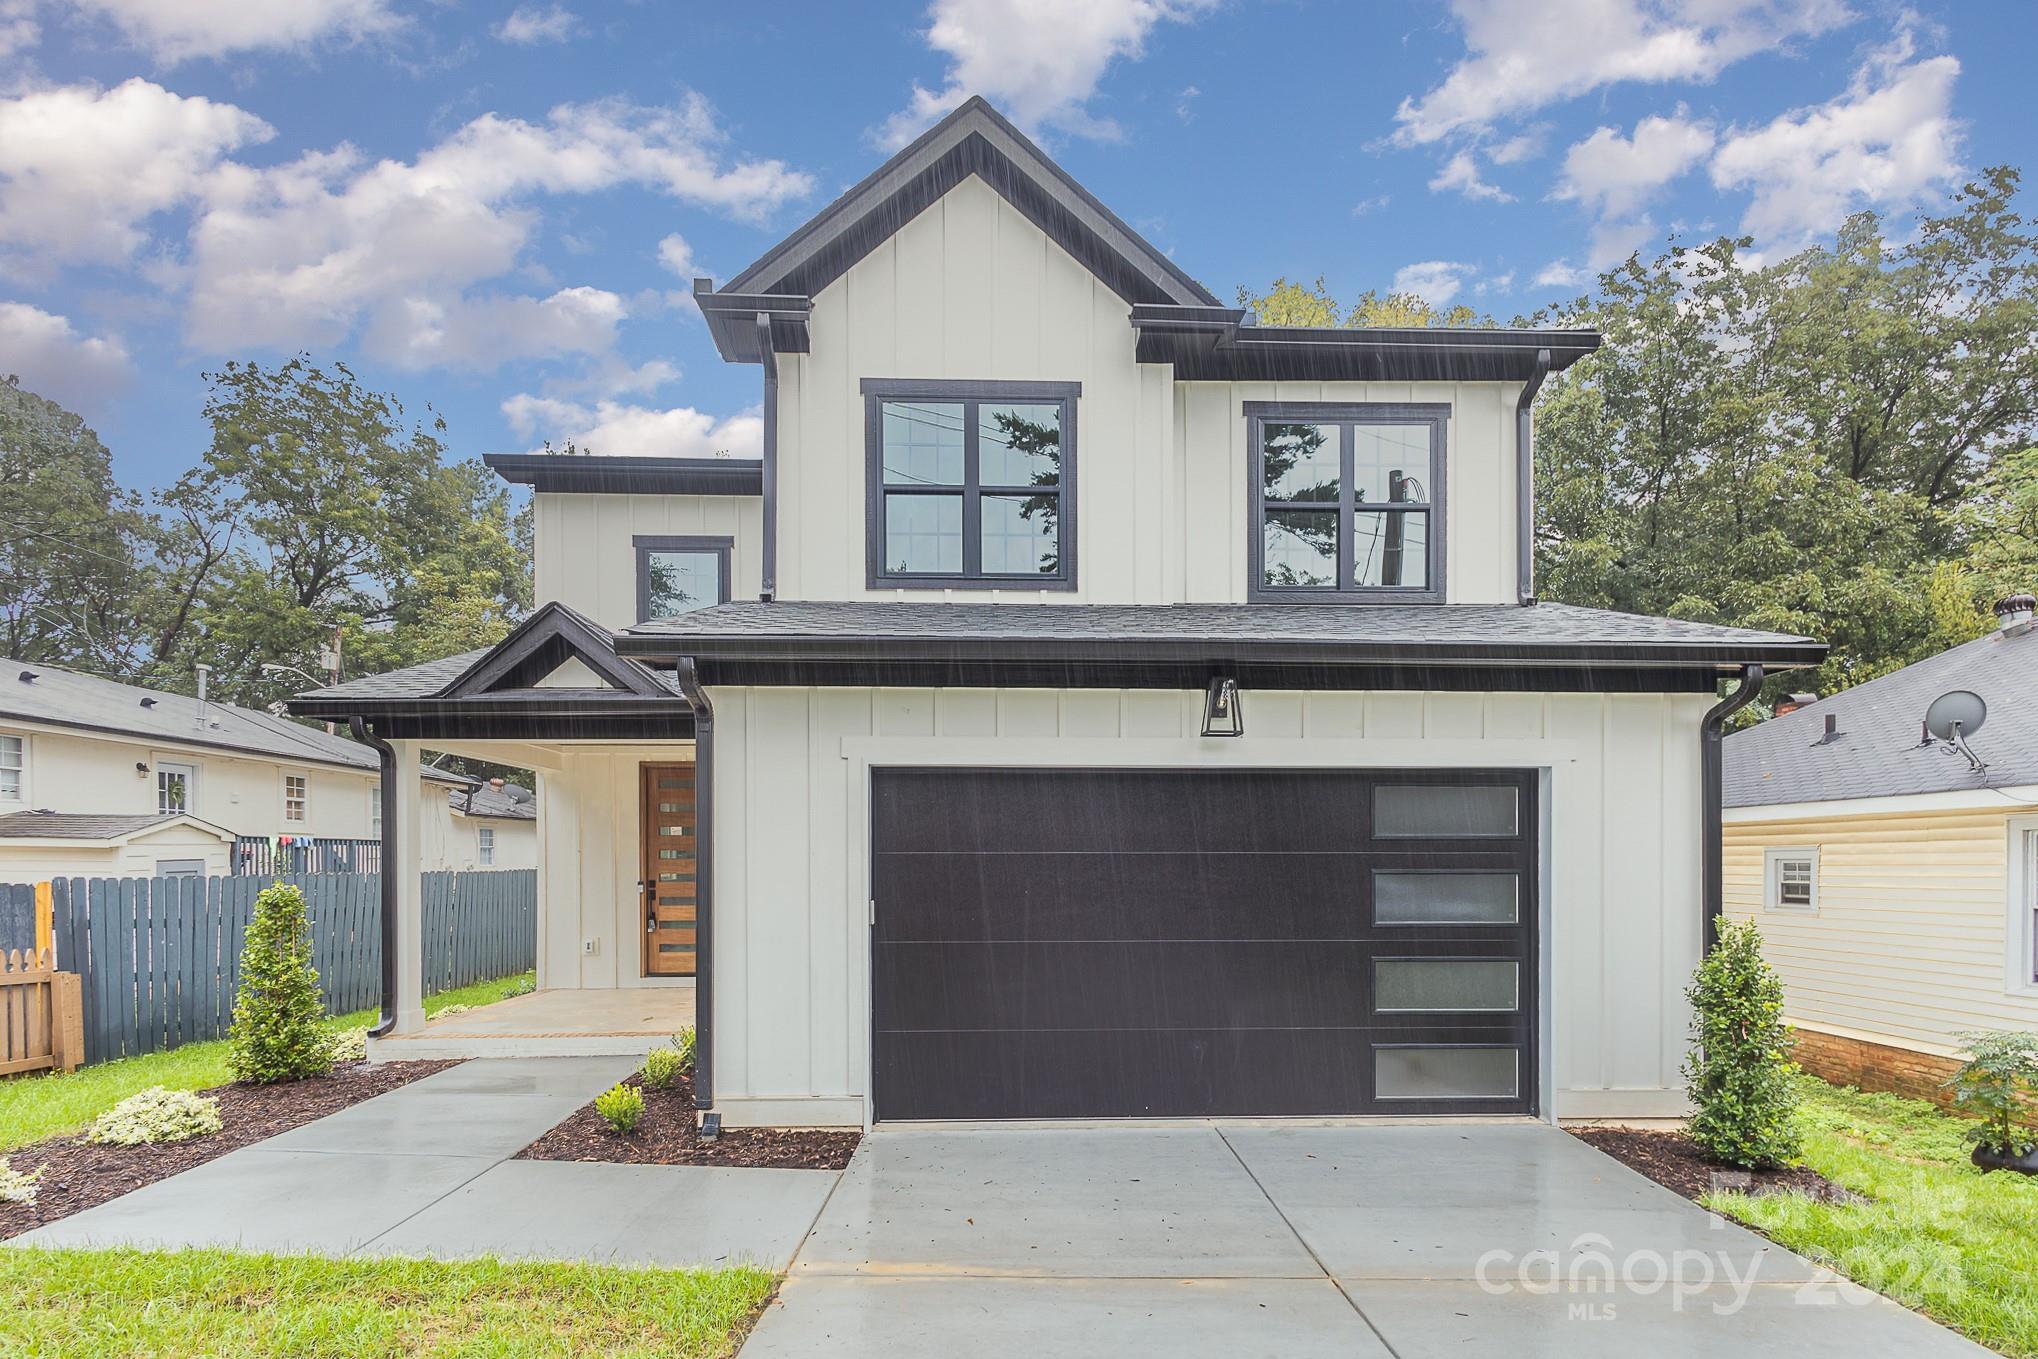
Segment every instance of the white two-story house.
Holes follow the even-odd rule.
[[[724,285],[694,291],[724,358],[761,367],[765,436],[761,460],[504,456],[493,465],[536,496],[538,611],[500,647],[301,696],[296,711],[355,723],[396,762],[425,743],[536,768],[542,828],[538,996],[609,1016],[681,997],[700,1025],[699,1104],[731,1123],[866,1125],[877,1120],[1387,1114],[1666,1115],[1683,1110],[1684,983],[1717,900],[1718,722],[1770,670],[1817,662],[1824,647],[1802,638],[1536,603],[1531,578],[1530,405],[1540,382],[1597,347],[1589,331],[1271,328],[1224,304],[1117,218],[982,101],[971,101]],[[415,973],[416,877],[386,874],[389,978],[381,1049],[425,1035]]]

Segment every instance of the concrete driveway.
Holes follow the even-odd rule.
[[[781,1293],[743,1350],[744,1359],[819,1355],[993,1359],[1083,1353],[1210,1359],[1452,1355],[1731,1356],[1845,1353],[1856,1359],[1984,1355],[1988,1352],[1880,1297],[1823,1276],[1805,1261],[1676,1197],[1560,1131],[1540,1124],[1331,1127],[1196,1126],[1155,1129],[880,1131],[866,1139],[797,1255]]]

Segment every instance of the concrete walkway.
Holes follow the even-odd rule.
[[[508,1159],[636,1067],[636,1058],[513,1058],[473,1060],[16,1238],[12,1245],[214,1247],[269,1252],[400,1254],[452,1259],[484,1255],[672,1266],[750,1263],[785,1269],[838,1177],[836,1172],[533,1162]]]
[[[744,1359],[798,1356],[1004,1359],[1075,1353],[1236,1359],[1240,1356],[1602,1356],[1846,1354],[1855,1359],[1985,1356],[1988,1352],[1878,1296],[1820,1275],[1804,1260],[1673,1195],[1558,1130],[1540,1124],[880,1131],[865,1140],[743,1353]]]

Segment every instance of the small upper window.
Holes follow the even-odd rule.
[[[488,827],[480,827],[477,832],[479,865],[485,867],[494,865],[495,860],[495,829]]]
[[[1765,851],[1765,906],[1771,910],[1808,912],[1817,910],[1818,866],[1818,850],[1814,847],[1804,848],[1770,849]]]
[[[730,571],[733,539],[728,537],[640,535],[633,539],[636,554],[638,622],[661,618],[727,602],[731,597]]]
[[[1072,589],[1075,581],[1074,550],[1075,411],[1081,386],[1074,383],[869,380],[862,385],[867,404],[868,514],[868,583],[873,587]]]
[[[25,737],[0,734],[0,801],[18,801],[24,798],[25,770]]]
[[[303,822],[307,820],[308,800],[308,782],[306,777],[301,775],[284,775],[284,819],[288,822]]]
[[[1443,533],[1445,441],[1449,407],[1441,404],[1296,404],[1249,402],[1245,404],[1251,456],[1250,598],[1258,602],[1440,602],[1443,598]]]
[[[156,767],[156,775],[159,816],[196,813],[197,770],[195,766],[183,763],[159,762]]]

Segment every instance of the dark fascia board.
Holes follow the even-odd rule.
[[[1246,690],[1548,692],[1715,693],[1720,671],[1712,667],[1621,668],[1612,666],[1544,667],[1473,665],[1270,665],[1238,661],[1147,664],[1138,662],[1058,661],[1023,657],[1006,661],[926,660],[827,662],[715,659],[697,662],[704,682],[710,685],[822,687],[905,687],[1202,690],[1214,675],[1228,675]]]
[[[758,332],[757,317],[761,314],[769,317],[772,349],[775,353],[810,353],[811,341],[808,322],[812,307],[811,298],[803,295],[739,293],[733,291],[715,292],[709,279],[697,278],[693,282],[694,297],[722,358],[729,363],[761,363],[764,356]]]
[[[1150,301],[1218,306],[1218,299],[1108,209],[979,96],[968,101],[728,282],[726,293],[814,295],[970,173],[977,174],[1129,302]]]
[[[1549,351],[1551,371],[1560,371],[1600,347],[1601,338],[1596,331],[1395,327],[1271,327],[1252,324],[1251,312],[1234,308],[1139,304],[1132,309],[1139,362],[1173,364],[1177,380],[1440,380],[1527,381],[1536,369],[1538,352]]]
[[[737,459],[498,453],[483,455],[483,462],[506,481],[529,486],[540,492],[671,494],[715,496],[761,496],[762,478],[761,463],[754,459]]]
[[[659,700],[624,691],[581,692],[557,690],[524,690],[458,699],[291,699],[289,709],[300,716],[342,721],[358,716],[382,739],[451,740],[547,740],[592,741],[691,739],[694,734],[692,708],[675,694]]]
[[[570,657],[576,658],[618,690],[652,698],[669,696],[669,692],[640,665],[616,654],[613,634],[557,601],[550,601],[517,626],[504,640],[440,690],[439,697],[453,699],[470,698],[501,690],[516,691],[529,689]]]

